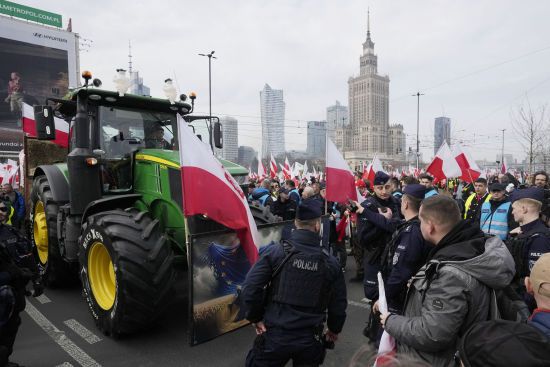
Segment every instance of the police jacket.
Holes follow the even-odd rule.
[[[407,221],[404,221],[398,226],[386,248],[381,260],[381,268],[385,286],[385,291],[389,309],[393,312],[400,313],[404,304],[408,281],[425,263],[428,254],[431,248],[424,240],[420,228],[420,222],[417,216]]]
[[[526,224],[521,225],[521,234],[513,238],[511,238],[506,242],[510,250],[516,261],[518,276],[523,277],[528,276],[535,262],[544,254],[550,252],[550,229],[539,219]]]
[[[400,218],[399,200],[392,196],[385,200],[380,199],[375,195],[366,198],[360,205],[365,209],[362,213],[358,215],[358,235],[360,244],[368,250],[372,250],[382,248],[384,247]],[[384,227],[380,225],[381,221],[372,221],[373,216],[369,216],[368,210],[369,212],[379,215],[378,208],[386,207],[392,209],[392,216],[395,221],[391,227]]]
[[[320,236],[312,231],[296,229],[291,233],[290,241],[295,251],[300,254],[322,257],[326,260],[324,264],[313,265],[292,257],[288,260],[274,282],[289,276],[302,294],[309,294],[309,289],[302,287],[302,275],[308,276],[308,273],[314,273],[325,265],[324,281],[329,287],[328,297],[324,300],[325,309],[300,305],[311,301],[311,297],[303,297],[297,296],[293,299],[284,299],[286,295],[276,294],[275,285],[271,286],[267,304],[264,304],[264,288],[272,279],[273,272],[286,256],[283,246],[279,244],[272,245],[265,250],[259,259],[249,272],[243,285],[242,297],[245,310],[246,319],[252,322],[257,322],[263,320],[267,328],[274,327],[291,330],[296,329],[312,329],[322,324],[326,319],[329,330],[335,333],[340,333],[346,318],[347,296],[344,276],[336,259],[324,253],[320,246]]]
[[[436,188],[434,187],[433,187],[426,191],[425,198],[428,198],[439,194]]]
[[[507,198],[501,201],[490,200],[483,203],[479,212],[479,222],[481,230],[485,233],[498,236],[504,241],[508,236],[508,232],[517,227],[517,223],[513,219],[510,200]]]
[[[299,205],[301,201],[301,195],[298,189],[295,188],[290,191],[289,196],[290,199],[293,200]]]
[[[294,200],[288,199],[284,202],[279,198],[270,206],[272,214],[281,217],[283,221],[294,220],[296,215],[297,204]]]
[[[39,275],[39,270],[33,254],[30,242],[16,229],[9,225],[0,224],[0,251],[7,261],[11,261],[17,268],[28,268],[37,278]]]
[[[511,256],[503,242],[497,237],[487,237],[469,221],[462,221],[454,228],[431,251],[427,262],[413,278],[408,291],[403,316],[392,314],[386,319],[385,330],[396,339],[398,353],[404,353],[424,361],[431,366],[454,366],[453,358],[460,338],[469,327],[476,323],[487,320],[490,312],[491,289],[502,289],[510,283],[514,273],[514,264]]]

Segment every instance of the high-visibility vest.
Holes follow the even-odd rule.
[[[510,209],[511,202],[505,202],[501,204],[497,207],[495,211],[491,212],[491,203],[487,201],[483,203],[481,210],[480,225],[481,229],[484,233],[499,236],[502,240],[506,239],[509,231],[508,224],[508,213]]]
[[[9,206],[10,208],[10,212],[8,216],[7,215],[7,220],[5,224],[10,225],[12,225],[12,219],[15,213],[13,206]]]
[[[476,196],[477,194],[474,192],[468,197],[465,203],[464,218],[465,219],[467,218],[467,214],[470,208],[471,204],[473,200]],[[492,196],[491,194],[488,194],[485,200],[484,199],[484,203],[489,201]]]

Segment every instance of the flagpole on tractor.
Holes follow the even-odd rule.
[[[209,82],[209,125],[208,129],[209,131],[209,143],[212,150],[213,151],[214,151],[214,147],[212,141],[212,123],[211,92],[212,88],[211,87],[211,62],[212,58],[217,59],[213,55],[216,51],[212,51],[208,54],[197,54],[200,56],[208,57]]]

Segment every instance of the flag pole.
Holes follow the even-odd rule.
[[[326,184],[327,178],[326,174],[327,170],[326,167],[327,163],[328,147],[328,132],[325,128],[325,201],[324,199],[325,203],[324,214],[327,214],[328,210],[328,202],[326,196]]]

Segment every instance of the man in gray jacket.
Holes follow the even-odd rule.
[[[420,210],[421,231],[425,240],[435,246],[429,254],[427,262],[411,280],[406,300],[404,316],[388,313],[382,315],[381,322],[387,332],[397,340],[398,353],[407,354],[425,361],[432,366],[452,366],[459,339],[469,327],[476,323],[488,320],[492,311],[491,304],[491,289],[502,289],[510,283],[515,271],[514,261],[503,242],[497,237],[488,237],[479,228],[468,221],[462,221],[459,208],[454,200],[443,195],[438,195],[424,200]]]

